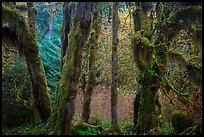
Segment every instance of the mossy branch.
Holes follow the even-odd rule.
[[[180,64],[187,69],[190,80],[192,80],[192,83],[193,81],[196,85],[201,86],[202,78],[200,74],[202,74],[202,66],[198,64],[194,63],[193,63],[188,60],[180,53],[172,51],[169,51],[168,53],[169,61],[171,62],[175,62]]]
[[[160,78],[161,81],[163,85],[165,96],[166,94],[169,99],[169,92],[172,91],[175,93],[176,93],[177,96],[180,97],[186,101],[191,103],[191,101],[187,98],[188,94],[182,93],[173,86],[169,81],[169,80],[166,79],[166,77],[161,75]]]
[[[18,41],[22,44],[17,45],[20,46],[19,49],[23,49],[24,50],[20,53],[25,52],[29,52],[27,51],[34,52],[38,52],[38,47],[37,42],[36,40],[32,40],[34,39],[31,32],[30,32],[28,28],[28,24],[27,24],[23,15],[21,15],[19,11],[14,8],[12,9],[4,5],[2,5],[2,28],[7,27],[12,28],[15,33],[18,37]]]
[[[45,74],[39,54],[38,49],[38,44],[35,38],[35,35],[29,30],[28,25],[25,20],[25,18],[14,6],[11,10],[11,8],[2,4],[2,27],[6,34],[3,34],[5,39],[3,40],[14,40],[14,43],[10,42],[9,44],[10,46],[14,46],[18,48],[21,54],[25,55],[28,68],[31,79],[33,91],[34,101],[37,109],[40,115],[43,122],[46,122],[49,117],[51,113],[51,105],[50,98],[48,94],[47,82],[46,79]],[[38,63],[35,63],[37,59]]]

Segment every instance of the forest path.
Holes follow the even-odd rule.
[[[110,122],[111,122],[111,105],[110,101],[111,91],[111,87],[109,86],[96,86],[93,93],[91,103],[91,113],[90,117],[94,117],[98,118],[102,120],[106,120]],[[135,94],[133,91],[124,91],[118,90],[120,91],[118,94],[118,121],[122,122],[123,121],[132,121],[133,117],[133,102]],[[77,94],[75,102],[75,114],[77,114],[81,116],[82,111],[83,99],[83,92],[81,91],[80,90]]]

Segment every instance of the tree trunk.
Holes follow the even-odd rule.
[[[62,60],[61,58],[61,66],[63,66],[63,57],[65,56],[67,47],[68,45],[68,35],[70,31],[70,27],[71,13],[71,9],[69,3],[70,2],[65,2],[63,6],[63,21],[60,33],[61,35],[61,44],[62,42],[61,46],[62,44],[61,56]]]
[[[136,9],[133,13],[132,15],[133,15],[134,26],[134,30],[135,32],[141,29],[141,25],[140,16],[139,17],[140,13],[139,14],[140,10],[139,2],[135,2],[135,5]]]
[[[119,127],[117,123],[117,116],[118,118],[117,111],[117,104],[118,98],[117,87],[117,83],[118,63],[117,48],[119,40],[118,37],[119,17],[118,19],[118,2],[114,2],[113,5],[112,12],[113,10],[112,16],[113,14],[112,29],[113,27],[112,40],[112,76],[111,93],[111,118],[112,130],[116,132],[119,132]]]
[[[40,115],[42,121],[45,122],[47,121],[51,113],[51,105],[50,98],[48,94],[47,83],[44,70],[42,64],[41,59],[39,55],[38,49],[38,45],[36,40],[34,36],[33,38],[34,33],[28,29],[28,27],[25,21],[25,18],[14,8],[10,8],[4,5],[2,5],[2,18],[3,24],[4,24],[8,24],[9,28],[7,30],[8,35],[7,35],[10,39],[14,39],[18,44],[14,45],[19,49],[20,53],[25,55],[28,68],[31,79],[33,91],[35,105]],[[16,38],[15,39],[10,37],[14,36]]]
[[[145,133],[149,131],[150,129],[154,127],[155,121],[154,122],[155,104],[156,94],[158,90],[158,87],[153,87],[154,84],[156,80],[153,80],[153,78],[149,77],[148,70],[142,74],[144,74],[144,76],[138,84],[144,85],[143,86],[143,88],[139,91],[141,95],[139,95],[139,100],[135,100],[139,103],[137,105],[135,101],[134,104],[135,102],[134,106],[139,106],[138,108],[138,112],[137,110],[134,110],[136,114],[137,113],[136,117],[137,119],[135,127],[137,132],[141,133]]]
[[[35,23],[37,15],[37,10],[34,6],[34,3],[32,2],[27,2],[27,7],[28,23],[29,27],[33,34],[36,40],[36,38]],[[35,105],[34,96],[33,98],[34,94],[32,94],[31,97],[31,123],[32,125],[36,125],[40,123],[39,115]],[[22,15],[22,12],[21,13]]]
[[[141,93],[139,93],[135,96],[134,103],[134,118],[133,116],[134,127],[138,126],[137,125],[138,116],[140,103]]]
[[[96,56],[97,52],[98,40],[98,36],[100,32],[102,20],[102,12],[101,3],[94,3],[95,6],[94,7],[93,17],[92,24],[91,35],[88,43],[90,48],[89,63],[89,74],[88,81],[84,94],[83,106],[82,113],[82,121],[86,123],[88,123],[88,122],[90,115],[91,109],[90,111],[90,106],[92,94],[95,83],[95,71],[96,73],[95,66]]]
[[[90,12],[92,4],[91,3],[83,2],[79,2],[77,6],[76,12],[73,19],[73,26],[68,36],[68,44],[64,58],[64,63],[62,69],[62,77],[59,84],[58,95],[56,105],[56,110],[53,115],[54,117],[52,122],[54,126],[51,127],[54,134],[70,134],[71,128],[72,117],[73,117],[75,109],[74,102],[76,97],[77,89],[76,89],[81,70],[81,59],[83,47],[85,44],[90,31],[91,20],[91,16]]]

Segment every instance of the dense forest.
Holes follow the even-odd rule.
[[[2,2],[2,135],[202,135],[202,2],[197,2]]]

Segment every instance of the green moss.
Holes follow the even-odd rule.
[[[131,40],[135,41],[133,42],[136,43],[138,44],[140,41],[141,37],[140,33],[137,32],[133,34],[131,38]]]
[[[154,71],[156,70],[148,70],[148,75],[149,73],[150,77],[158,77],[158,74]]]
[[[151,33],[146,31],[145,31],[143,35],[145,37],[148,39],[151,39]]]
[[[3,16],[2,21],[3,19],[3,25],[8,24],[8,27],[13,29],[13,33],[18,36],[18,40],[19,44],[15,44],[19,46],[20,47],[17,47],[21,53],[25,55],[30,75],[32,75],[31,80],[33,84],[33,89],[34,99],[36,107],[37,108],[43,122],[46,122],[49,117],[51,112],[51,108],[50,99],[48,95],[47,88],[46,77],[45,79],[44,71],[39,54],[38,49],[38,45],[33,33],[29,31],[27,23],[26,24],[25,19],[16,8],[12,9],[3,5],[2,6],[2,10]],[[33,79],[33,74],[35,75]]]
[[[19,37],[20,43],[23,43],[19,45],[24,47],[18,47],[25,51],[30,50],[28,51],[34,52],[38,52],[38,45],[34,37],[33,38],[33,34],[29,31],[28,26],[28,25],[25,20],[24,16],[22,15],[21,14],[18,10],[14,8],[12,9],[3,5],[2,6],[2,19],[3,24],[7,24],[8,23],[10,27],[14,27],[15,32]]]
[[[142,37],[141,42],[142,46],[144,46],[151,47],[152,45],[146,37]]]
[[[143,91],[141,95],[140,102],[140,104],[138,116],[138,122],[136,127],[136,131],[139,133],[143,133],[148,131],[153,127],[154,123],[153,118],[154,120],[154,110],[155,108],[154,97],[150,90],[147,87],[146,90]]]
[[[142,37],[140,33],[141,32],[137,32],[135,33],[134,33],[131,39],[131,45],[133,52],[134,58],[137,65],[141,70],[145,70],[143,69],[148,68],[151,66],[152,58],[153,49],[152,44],[151,45],[149,41],[146,37]]]
[[[178,134],[185,130],[189,127],[193,126],[193,120],[188,116],[187,112],[179,110],[177,110],[173,112],[171,116],[171,122],[174,128],[174,131]]]
[[[36,60],[36,64],[39,64],[39,62],[40,61]]]

